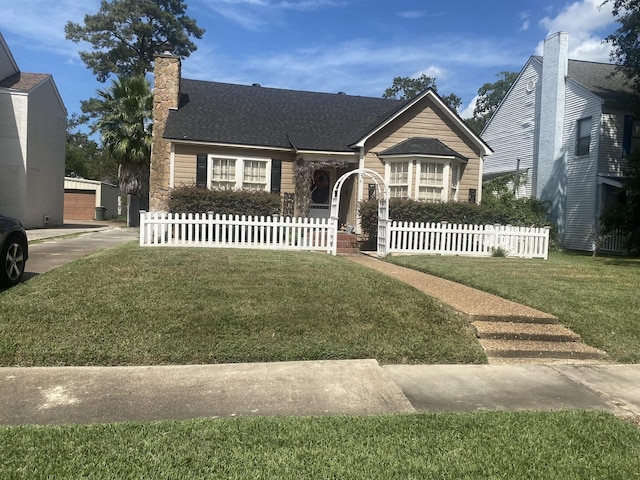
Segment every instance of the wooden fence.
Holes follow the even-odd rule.
[[[603,252],[619,254],[623,254],[626,250],[626,239],[624,233],[621,229],[613,231],[606,236],[603,241],[599,249]]]
[[[548,258],[549,234],[549,228],[522,227],[483,225],[461,225],[442,223],[390,222],[387,253],[426,254],[488,256],[503,252],[507,256],[525,258]]]
[[[185,246],[231,248],[297,250],[317,250],[333,253],[332,248],[335,243],[336,227],[327,219],[311,219],[307,218],[232,216],[216,214],[175,214],[163,212],[141,212],[140,221],[140,246]]]

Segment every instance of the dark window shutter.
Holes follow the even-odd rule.
[[[632,144],[633,128],[633,116],[629,115],[625,115],[624,120],[623,145],[623,156],[629,156],[631,153]]]
[[[272,159],[271,166],[271,193],[280,193],[281,189],[282,160]]]
[[[207,177],[207,154],[197,154],[196,177],[196,187],[206,187]]]

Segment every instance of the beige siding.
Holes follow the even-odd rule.
[[[365,168],[370,168],[384,177],[384,163],[375,155],[411,137],[427,137],[437,139],[469,160],[462,172],[459,193],[459,201],[467,201],[470,188],[478,190],[481,162],[481,158],[477,149],[457,126],[436,109],[431,106],[429,99],[425,99],[369,139],[366,145]],[[480,200],[480,191],[476,200]]]
[[[174,165],[174,187],[185,185],[191,185],[195,184],[196,178],[196,163],[198,154],[234,156],[243,157],[241,156],[258,157],[282,160],[282,192],[294,192],[295,186],[293,179],[293,173],[294,155],[289,152],[272,151],[256,149],[245,149],[195,145],[181,144],[175,144]]]

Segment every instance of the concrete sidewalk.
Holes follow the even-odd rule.
[[[175,420],[209,417],[405,414],[419,412],[452,412],[482,410],[552,410],[575,409],[604,410],[620,416],[640,418],[640,365],[395,365],[379,366],[375,360],[348,360],[243,364],[125,367],[68,367],[0,368],[0,425],[88,423]]]

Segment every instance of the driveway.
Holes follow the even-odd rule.
[[[106,227],[83,229],[52,229],[47,232],[40,231],[36,232],[28,231],[27,234],[30,241],[29,250],[29,258],[27,262],[23,281],[27,281],[35,276],[49,271],[84,256],[92,254],[100,250],[138,239],[140,231],[136,228],[106,226]],[[39,241],[33,243],[34,239]],[[45,235],[50,235],[49,239]]]

